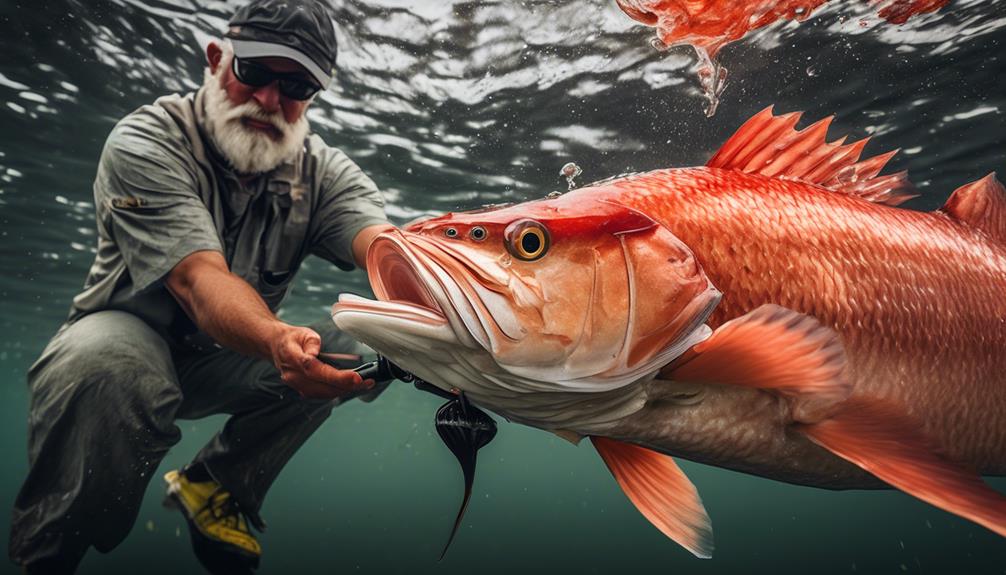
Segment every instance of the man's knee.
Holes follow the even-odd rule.
[[[78,407],[98,408],[102,418],[119,418],[153,432],[172,432],[174,415],[182,397],[166,342],[139,318],[125,312],[105,311],[87,316],[60,331],[53,339],[29,373],[29,383],[31,387],[33,420]]]

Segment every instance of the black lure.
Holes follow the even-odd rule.
[[[455,536],[470,499],[474,479],[478,450],[486,445],[495,437],[497,430],[496,422],[483,411],[468,402],[467,398],[462,394],[443,405],[437,412],[435,420],[436,429],[441,438],[458,460],[462,469],[465,486],[464,496],[449,538],[443,549],[440,558],[442,560]]]
[[[413,383],[416,388],[449,399],[436,413],[435,422],[436,429],[441,438],[458,460],[462,469],[465,486],[463,499],[449,538],[440,556],[442,560],[455,536],[469,502],[473,486],[478,450],[491,442],[497,432],[496,423],[488,414],[471,404],[462,392],[456,395],[443,390],[421,379],[393,364],[381,355],[377,360],[357,367],[356,371],[366,379],[371,378],[380,382],[395,379]]]

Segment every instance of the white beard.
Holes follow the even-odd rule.
[[[217,74],[213,74],[207,69],[204,75],[204,89],[206,124],[207,132],[217,148],[235,171],[241,174],[256,174],[268,172],[285,162],[294,159],[301,149],[309,130],[309,124],[304,114],[293,125],[287,122],[281,112],[267,113],[252,99],[238,106],[231,103],[221,83],[223,72],[230,66],[229,62],[221,61]],[[278,141],[262,131],[246,126],[242,123],[242,117],[272,124],[282,135]]]

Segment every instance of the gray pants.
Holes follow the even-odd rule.
[[[226,488],[254,520],[269,487],[287,461],[327,417],[338,401],[305,399],[282,382],[273,364],[221,349],[199,354],[174,349],[141,319],[122,311],[102,311],[84,317],[58,331],[29,372],[30,406],[28,438],[29,472],[15,502],[9,554],[18,565],[56,559],[72,569],[90,546],[107,553],[124,539],[135,521],[145,489],[163,456],[181,437],[175,418],[194,419],[218,413],[232,414],[223,429],[199,453],[193,462],[204,464],[212,476]],[[367,350],[326,320],[312,327],[322,336],[324,352],[363,353]]]

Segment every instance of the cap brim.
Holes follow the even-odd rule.
[[[259,41],[230,39],[235,55],[240,58],[282,57],[293,60],[305,68],[323,88],[327,89],[332,80],[332,76],[328,74],[304,53],[284,45]]]

